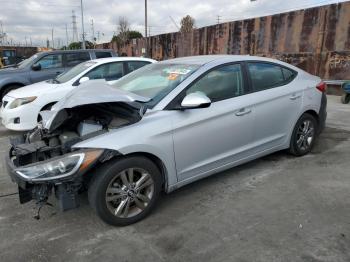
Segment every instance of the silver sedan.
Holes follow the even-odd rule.
[[[144,67],[124,77],[111,87],[99,82],[88,82],[70,93],[49,111],[42,113],[43,122],[22,140],[13,141],[8,160],[9,172],[13,180],[19,184],[21,204],[34,198],[42,206],[54,190],[61,209],[66,210],[78,206],[76,195],[87,187],[90,204],[105,222],[115,225],[127,225],[143,219],[155,206],[161,191],[170,192],[182,186],[210,175],[280,150],[288,149],[291,154],[301,156],[309,153],[325,123],[326,115],[325,85],[320,79],[300,69],[280,61],[261,57],[224,55],[226,56],[202,56],[173,59]]]

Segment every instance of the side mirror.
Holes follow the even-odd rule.
[[[194,92],[196,93],[191,93],[187,95],[186,96],[183,100],[181,104],[181,108],[184,109],[188,109],[205,108],[209,107],[211,105],[211,101],[204,93],[200,92]]]
[[[32,70],[36,71],[40,71],[41,69],[41,64],[39,63],[35,63],[37,64],[32,65]]]
[[[79,83],[81,84],[85,82],[90,80],[89,77],[85,77],[87,76],[80,78]]]

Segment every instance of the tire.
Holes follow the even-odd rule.
[[[2,102],[2,100],[6,94],[13,90],[17,89],[18,88],[23,87],[20,85],[10,85],[12,86],[7,86],[1,94],[1,100],[0,102]]]
[[[345,93],[341,96],[341,100],[342,104],[348,104],[350,101],[350,94]]]
[[[116,226],[126,226],[137,222],[143,219],[151,212],[159,197],[162,186],[162,179],[161,174],[158,168],[152,161],[147,158],[134,156],[120,159],[104,164],[98,168],[89,184],[88,193],[89,202],[91,206],[102,220],[108,224]],[[131,184],[130,174],[133,174],[133,180]],[[141,177],[145,178],[141,184]]]
[[[295,126],[291,138],[289,152],[293,155],[298,156],[302,156],[307,154],[311,151],[317,137],[318,131],[317,133],[318,127],[315,117],[307,113],[305,113],[300,117]]]

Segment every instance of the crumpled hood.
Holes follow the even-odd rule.
[[[125,91],[112,87],[103,80],[91,80],[81,84],[76,88],[70,92],[62,99],[54,105],[50,111],[43,111],[40,113],[42,117],[43,121],[43,127],[51,131],[56,128],[57,124],[52,125],[55,121],[55,119],[64,109],[73,108],[77,106],[102,103],[119,102],[131,103],[134,102],[148,102],[150,99]],[[62,118],[62,115],[58,117]]]
[[[45,81],[41,82],[26,86],[16,89],[12,91],[7,94],[10,97],[16,98],[20,98],[27,97],[36,96],[50,92],[54,88],[58,87],[58,84],[54,84],[53,84]]]

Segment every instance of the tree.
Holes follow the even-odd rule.
[[[193,32],[191,31],[194,29],[195,23],[195,19],[193,18],[189,15],[186,16],[182,18],[180,23],[181,25],[180,32],[185,33]]]
[[[68,49],[72,50],[77,49],[82,49],[82,42],[73,42],[69,44]],[[94,48],[94,44],[89,41],[85,41],[86,48],[88,49],[92,49]]]
[[[129,31],[128,38],[128,40],[140,38],[144,37],[143,36],[140,32],[134,30],[130,30],[132,31]]]
[[[129,34],[129,23],[126,17],[119,17],[118,26],[118,36],[120,41],[122,45],[126,44],[127,40],[128,42]]]

